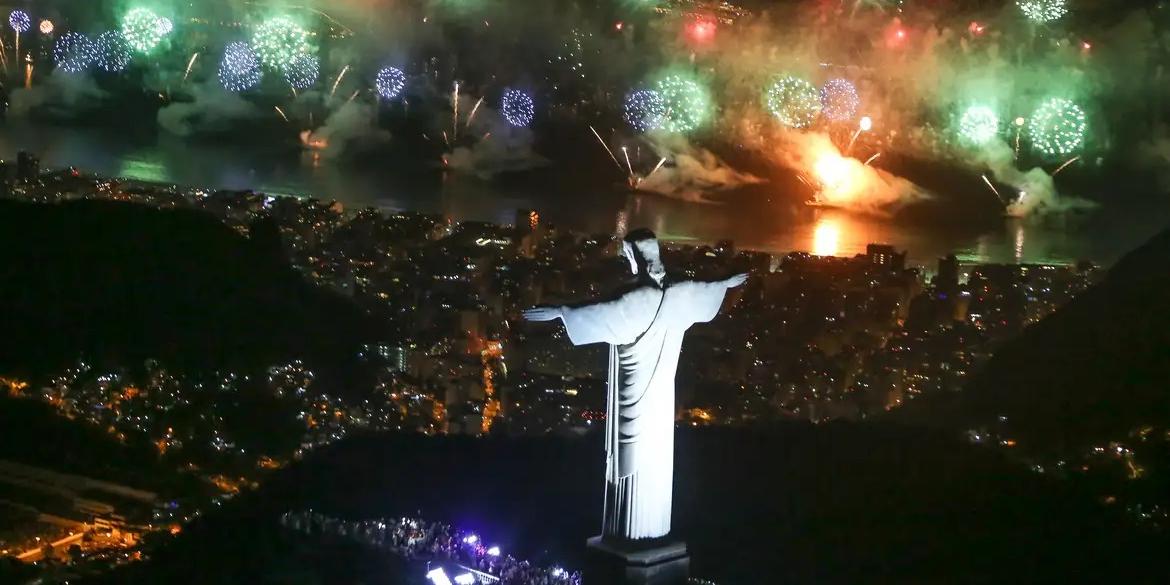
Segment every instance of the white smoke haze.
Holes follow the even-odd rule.
[[[1078,198],[1058,195],[1052,175],[1040,167],[1034,167],[1025,171],[1017,167],[1013,148],[1001,140],[993,140],[979,150],[973,158],[987,167],[996,181],[1009,185],[1016,191],[1012,193],[999,193],[1006,204],[1005,214],[1012,217],[1022,217],[1088,209],[1095,207],[1094,203]]]
[[[390,140],[391,136],[389,132],[378,127],[376,106],[358,101],[349,101],[344,103],[327,117],[323,125],[315,130],[302,132],[302,141],[307,147],[318,150],[327,158],[336,158],[346,154],[368,149]]]
[[[192,102],[173,102],[161,108],[156,115],[160,128],[174,135],[187,137],[203,133],[227,131],[239,122],[257,117],[259,113],[257,107],[236,93],[226,91],[213,82],[209,82],[192,87]]]
[[[1015,138],[1010,120],[1028,116],[1042,100],[1054,96],[1072,99],[1086,109],[1089,127],[1086,153],[1106,146],[1117,115],[1101,103],[1103,95],[1126,96],[1135,105],[1148,101],[1146,96],[1164,97],[1170,84],[1156,82],[1150,64],[1160,44],[1154,25],[1145,11],[1138,9],[1113,24],[1102,23],[1089,43],[1070,27],[1032,32],[1010,2],[997,14],[985,12],[967,16],[917,3],[905,12],[906,22],[866,7],[851,15],[848,3],[825,2],[814,8],[805,3],[775,6],[746,22],[737,23],[731,34],[720,34],[714,48],[700,56],[698,73],[716,80],[712,90],[723,107],[716,132],[742,146],[767,154],[769,158],[815,179],[817,158],[840,155],[861,116],[872,117],[874,130],[861,138],[873,144],[872,150],[854,149],[845,160],[822,166],[850,179],[824,195],[828,202],[863,211],[885,213],[927,196],[924,190],[903,179],[853,163],[879,151],[900,152],[928,160],[950,160],[981,174],[989,170],[998,180],[1017,187],[1017,194],[1004,193],[1005,207],[1024,192],[1028,194],[1006,211],[1012,214],[1050,213],[1085,208],[1086,201],[1058,195],[1050,176],[1041,168],[1019,168],[1010,148],[989,153],[974,152],[956,138],[960,113],[972,105],[988,105],[1000,113],[1003,140]],[[837,76],[854,82],[862,102],[854,117],[834,128],[821,122],[804,131],[781,131],[762,106],[762,93],[773,75],[794,74],[818,86]],[[1034,157],[1026,129],[1020,145],[1023,158]],[[1170,166],[1170,157],[1146,157],[1151,161]],[[1143,116],[1156,119],[1157,107],[1146,107]],[[1064,161],[1044,162],[1054,168]],[[824,139],[831,129],[834,140]]]
[[[852,157],[844,156],[834,142],[825,133],[815,132],[784,131],[776,133],[768,154],[775,163],[794,170],[814,189],[818,189],[821,203],[854,211],[878,215],[888,215],[907,204],[931,198],[928,192],[910,181],[864,163]]]
[[[902,152],[926,159],[957,161],[1028,194],[1011,213],[1042,213],[1082,207],[1079,202],[1057,193],[1050,176],[1034,164],[1020,165],[998,145],[994,152],[972,152],[954,139],[959,112],[976,103],[993,106],[1004,120],[1003,140],[1011,141],[1010,119],[1029,115],[1041,100],[1056,95],[1078,101],[1088,113],[1089,141],[1085,155],[1093,156],[1123,132],[1144,137],[1161,117],[1170,88],[1159,65],[1166,42],[1155,12],[1136,5],[1128,14],[1090,2],[1075,6],[1079,23],[1093,10],[1110,16],[1087,31],[1069,21],[1039,29],[1023,20],[1014,2],[970,12],[955,10],[952,2],[905,2],[903,14],[875,8],[877,3],[836,2],[762,3],[767,9],[732,26],[720,25],[713,43],[694,52],[680,36],[680,19],[652,17],[638,34],[601,34],[613,22],[568,2],[495,2],[371,0],[316,0],[294,4],[232,0],[224,3],[154,3],[162,13],[191,13],[212,21],[244,23],[243,29],[219,30],[187,47],[179,34],[168,41],[168,59],[156,58],[145,72],[146,85],[159,91],[193,86],[197,95],[191,104],[171,104],[158,113],[159,123],[168,132],[187,137],[239,117],[272,116],[270,96],[236,98],[266,104],[257,111],[193,83],[202,78],[211,86],[224,43],[250,37],[249,25],[275,14],[291,14],[306,22],[335,21],[354,32],[342,42],[322,43],[321,76],[314,91],[279,103],[296,126],[325,121],[309,138],[328,141],[327,155],[342,156],[363,142],[385,140],[373,112],[359,115],[343,103],[355,89],[369,90],[373,71],[384,65],[400,66],[418,85],[425,79],[436,87],[412,87],[419,111],[449,95],[451,77],[470,79],[493,92],[521,75],[538,76],[574,29],[588,32],[582,55],[584,92],[598,110],[618,108],[624,91],[649,85],[658,69],[679,65],[709,84],[718,114],[706,131],[714,142],[741,146],[815,179],[817,156],[825,156],[846,176],[859,178],[858,184],[830,190],[850,209],[883,214],[927,195],[908,181],[859,163],[875,151],[858,149],[841,157],[848,134],[823,124],[803,132],[782,130],[761,106],[762,91],[774,74],[797,74],[817,86],[839,76],[855,82],[863,102],[855,118],[840,124],[850,128],[862,114],[875,120],[870,142],[891,154]],[[457,142],[447,158],[449,168],[484,176],[548,164],[534,149],[531,131],[509,129],[485,103],[468,135],[490,138]],[[642,189],[699,200],[704,194],[758,181],[756,177],[730,167],[706,148],[719,149],[696,138],[680,150],[663,149],[673,161],[640,185]],[[78,116],[103,98],[91,78],[54,73],[35,89],[12,91],[12,115],[21,116],[44,106]],[[1111,156],[1130,157],[1151,168],[1170,168],[1170,148],[1160,142],[1117,139]],[[323,98],[344,65],[352,66],[332,100]],[[183,82],[183,70],[193,50],[203,50],[190,80]],[[1025,134],[1020,158],[1035,157]],[[459,112],[464,118],[474,102],[464,95]],[[427,132],[433,141],[442,142],[437,130]],[[1044,168],[1054,168],[1063,161],[1044,161]],[[285,87],[265,82],[274,94]],[[571,90],[558,85],[561,99]],[[132,3],[122,0],[116,14]],[[435,126],[450,128],[450,119]]]
[[[17,117],[27,117],[42,109],[54,116],[60,117],[81,116],[101,105],[109,93],[100,89],[92,77],[85,73],[70,74],[56,69],[42,82],[30,88],[19,87],[13,90],[9,98],[8,114]]]
[[[711,202],[706,196],[711,193],[730,190],[748,185],[762,183],[763,179],[735,169],[731,167],[709,150],[692,145],[684,136],[652,136],[650,142],[657,154],[666,158],[669,162],[638,183],[639,190],[696,202]]]
[[[471,145],[457,145],[446,157],[446,166],[453,170],[475,175],[481,178],[490,178],[501,173],[528,170],[548,165],[549,161],[535,152],[533,148],[533,132],[528,128],[518,128],[510,126],[495,109],[487,105],[487,99],[476,108],[477,98],[462,93],[459,97],[460,115],[458,126],[459,136],[470,137]],[[443,130],[437,132],[446,132],[449,140],[461,140],[452,129],[449,116],[441,116],[435,124]],[[475,117],[467,121],[474,108]],[[432,135],[432,140],[442,140]]]

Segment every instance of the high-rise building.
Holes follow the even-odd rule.
[[[714,247],[714,251],[721,256],[728,257],[734,256],[736,251],[733,240],[726,239],[717,241]]]
[[[951,254],[944,258],[940,258],[938,264],[938,273],[934,280],[934,284],[937,291],[949,294],[953,294],[957,290],[959,282],[959,264],[955,255]]]
[[[540,221],[539,213],[534,210],[528,209],[518,209],[516,213],[515,228],[519,233],[524,234],[530,233],[535,231],[539,225]]]
[[[34,181],[38,178],[40,173],[39,164],[39,159],[35,156],[25,151],[19,151],[17,157],[17,182],[30,182]]]
[[[887,267],[892,270],[902,270],[905,265],[905,253],[898,253],[893,246],[882,244],[868,244],[866,250],[866,256],[871,264]]]

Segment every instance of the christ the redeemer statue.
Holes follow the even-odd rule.
[[[606,429],[607,475],[602,540],[614,544],[665,538],[671,530],[675,416],[675,375],[684,334],[694,323],[710,321],[717,315],[727,290],[746,282],[746,273],[716,282],[671,281],[661,261],[657,239],[651,231],[644,229],[631,232],[623,241],[623,251],[637,277],[636,285],[610,300],[571,306],[533,308],[524,312],[524,318],[535,322],[562,319],[572,344],[579,345],[602,342],[610,344],[610,356]]]

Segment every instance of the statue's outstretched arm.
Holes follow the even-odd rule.
[[[747,281],[749,275],[746,273],[741,273],[732,276],[718,283],[728,289],[737,287],[743,284]]]
[[[563,317],[566,307],[560,306],[543,306],[539,307],[535,307],[523,310],[522,315],[525,320],[541,322],[554,320]]]
[[[523,317],[530,321],[551,321],[561,318],[571,342],[576,345],[603,342],[614,344],[627,343],[637,337],[650,324],[662,295],[648,288],[624,294],[614,299],[567,306],[548,306],[531,308],[522,312]]]

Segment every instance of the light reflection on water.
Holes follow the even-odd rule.
[[[835,219],[826,218],[822,218],[816,222],[814,230],[813,242],[811,247],[813,255],[822,256],[837,256],[840,252],[840,229],[838,223]]]
[[[629,194],[619,188],[592,190],[557,172],[544,179],[506,186],[459,176],[440,178],[435,171],[416,168],[418,163],[353,165],[343,162],[309,158],[288,145],[250,146],[191,143],[172,137],[128,137],[112,130],[10,125],[0,126],[0,156],[9,159],[21,148],[39,153],[46,169],[74,165],[85,171],[151,181],[231,189],[254,189],[268,193],[336,199],[351,207],[375,206],[387,210],[408,210],[442,214],[454,220],[475,220],[512,223],[517,209],[537,209],[545,221],[605,235],[645,225],[667,240],[703,243],[732,238],[740,249],[757,249],[777,253],[805,251],[820,255],[850,256],[863,253],[868,243],[887,243],[907,252],[913,264],[932,265],[938,257],[954,252],[964,262],[1070,262],[1084,258],[1107,263],[1145,240],[1168,223],[1165,208],[1146,213],[1120,209],[1103,209],[1083,221],[1038,221],[996,218],[967,221],[904,221],[808,207],[765,188],[728,197],[721,203],[695,203],[646,194]]]

